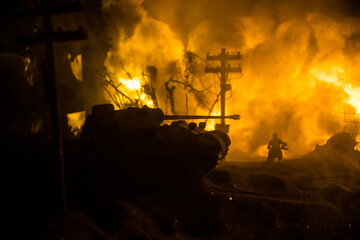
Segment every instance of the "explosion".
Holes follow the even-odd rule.
[[[169,3],[161,0],[153,1],[130,0],[114,1],[103,1],[103,10],[108,26],[107,30],[112,39],[112,47],[105,62],[106,69],[112,75],[111,79],[119,79],[115,86],[126,96],[118,106],[135,105],[139,106],[160,107],[167,113],[208,114],[220,114],[219,93],[219,77],[215,74],[204,74],[205,65],[216,67],[216,63],[209,63],[204,60],[207,53],[216,54],[223,48],[227,48],[230,53],[240,52],[242,56],[241,64],[243,69],[242,75],[229,74],[227,81],[231,86],[231,90],[227,92],[226,114],[240,114],[243,119],[239,122],[226,122],[231,124],[229,135],[232,140],[232,148],[229,154],[229,159],[236,160],[240,155],[263,156],[267,154],[266,145],[274,131],[289,144],[289,152],[285,153],[285,157],[294,157],[305,154],[337,132],[346,131],[357,136],[357,115],[360,110],[359,53],[360,26],[358,17],[341,14],[342,7],[346,10],[346,6],[332,0],[330,4],[339,4],[339,12],[328,11],[325,0],[305,6],[298,1],[291,5],[285,1],[244,1],[240,3],[233,1],[215,3],[208,0],[194,2],[182,0]],[[105,96],[114,96],[114,85],[106,90]],[[148,70],[149,65],[157,70],[153,78]],[[107,97],[109,101],[116,102],[121,100]],[[214,122],[209,122],[208,128],[214,126]],[[129,99],[136,99],[132,103]]]
[[[350,105],[354,107],[354,113],[358,113],[360,110],[360,89],[359,87],[355,87],[350,83],[346,83],[346,76],[344,76],[345,72],[344,69],[337,67],[327,68],[328,71],[322,71],[319,69],[313,69],[311,73],[312,73],[315,78],[332,84],[333,85],[343,89],[348,95],[347,101],[346,102]]]

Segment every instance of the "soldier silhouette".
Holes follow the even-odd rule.
[[[269,142],[267,148],[269,151],[267,161],[269,163],[271,163],[275,161],[275,158],[278,158],[280,162],[281,161],[283,157],[281,149],[282,150],[287,150],[287,148],[285,148],[287,145],[288,144],[282,141],[282,140],[278,138],[278,134],[274,132],[273,137]]]

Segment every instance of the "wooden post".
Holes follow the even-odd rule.
[[[226,97],[226,92],[231,89],[231,88],[230,84],[227,84],[227,77],[228,73],[235,72],[241,73],[242,71],[240,65],[236,68],[232,68],[228,62],[230,60],[239,60],[241,59],[240,52],[239,52],[235,55],[229,55],[229,53],[227,53],[225,48],[221,48],[221,53],[216,56],[210,56],[208,52],[206,60],[209,61],[220,61],[221,65],[220,68],[218,65],[216,68],[208,67],[205,68],[205,72],[208,73],[221,73],[220,82],[221,112],[221,120],[220,129],[225,131],[228,132],[228,130],[229,126],[225,124],[225,117],[226,111],[225,112],[226,103],[225,105]]]
[[[50,81],[49,84],[50,88],[48,89],[49,93],[51,110],[52,134],[56,159],[59,163],[60,173],[61,201],[64,214],[68,211],[66,197],[64,161],[63,152],[63,140],[60,115],[60,105],[58,93],[58,88],[56,79],[54,53],[53,46],[53,42],[58,41],[62,42],[67,41],[82,40],[87,39],[87,32],[80,27],[79,30],[73,31],[64,31],[52,32],[52,23],[51,14],[58,14],[68,12],[73,12],[82,10],[78,3],[70,3],[58,5],[50,5],[48,1],[45,0],[42,8],[20,13],[20,17],[30,17],[43,16],[43,25],[44,31],[34,36],[17,36],[17,41],[22,44],[32,44],[41,43],[45,45],[46,61],[46,73],[47,79],[44,81]]]

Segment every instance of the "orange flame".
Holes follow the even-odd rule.
[[[355,50],[360,50],[356,43],[359,21],[351,18],[336,19],[322,13],[309,13],[302,17],[285,18],[281,21],[269,10],[257,6],[245,16],[224,16],[216,18],[198,18],[185,37],[176,35],[172,24],[152,18],[139,3],[138,19],[131,34],[124,32],[125,27],[112,30],[118,33],[114,46],[108,54],[105,64],[109,71],[114,72],[124,87],[123,91],[148,105],[153,106],[139,90],[146,84],[143,77],[128,78],[121,75],[122,69],[118,62],[124,63],[125,69],[134,76],[142,76],[143,69],[150,64],[158,68],[158,79],[154,85],[158,98],[159,107],[168,112],[168,96],[163,84],[171,77],[176,78],[188,69],[184,61],[185,49],[195,52],[199,56],[205,58],[207,52],[214,54],[225,46],[230,52],[240,51],[242,55],[243,78],[239,78],[229,74],[228,83],[232,85],[232,90],[227,93],[226,114],[239,114],[243,117],[239,122],[231,121],[230,134],[232,144],[229,158],[235,158],[241,153],[245,152],[252,155],[263,156],[267,154],[266,145],[273,132],[278,132],[281,139],[289,143],[289,151],[285,156],[293,157],[305,154],[319,144],[323,144],[332,135],[344,129],[343,111],[356,113],[360,112],[360,85],[357,80],[360,76],[360,59]],[[197,99],[192,97],[187,89],[177,86],[175,90],[176,109],[179,113],[200,114],[208,114],[208,110],[197,107]],[[201,80],[200,87],[204,87],[215,93],[219,91],[218,76],[204,73],[205,63],[198,59],[191,81],[195,84],[197,78]],[[174,62],[182,70],[175,74],[169,70]],[[211,113],[215,115],[221,111],[217,104]],[[208,121],[208,129],[212,129],[217,121]],[[210,102],[217,96],[207,93],[206,97]],[[175,29],[180,30],[179,26],[175,25]]]

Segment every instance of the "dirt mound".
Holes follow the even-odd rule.
[[[326,144],[322,145],[317,145],[314,151],[309,153],[306,157],[311,158],[317,160],[321,159],[334,162],[342,162],[346,161],[355,163],[360,164],[360,152],[357,150],[355,150],[355,146],[359,143],[348,133],[344,132],[342,133],[338,133],[334,135],[328,140]]]

